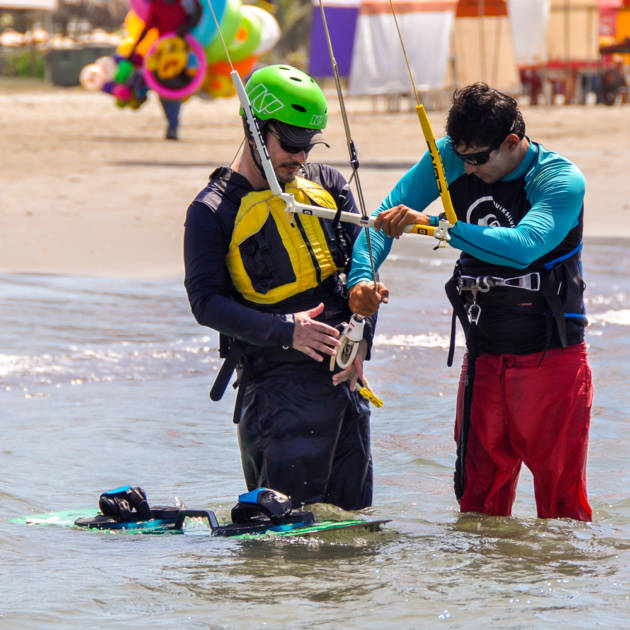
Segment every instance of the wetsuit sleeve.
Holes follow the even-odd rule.
[[[515,228],[482,226],[458,222],[450,231],[451,239],[450,244],[482,260],[495,264],[524,269],[559,245],[571,229],[577,225],[582,209],[585,190],[584,177],[577,167],[559,155],[545,157],[539,169],[532,174],[526,183],[527,196],[532,206]]]
[[[264,313],[241,304],[229,296],[229,281],[225,261],[227,246],[225,227],[215,212],[203,203],[195,201],[189,207],[186,220],[184,238],[185,284],[192,312],[199,324],[212,328],[226,335],[260,346],[291,346],[294,328],[293,315]]]

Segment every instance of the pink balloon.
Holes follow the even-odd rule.
[[[145,22],[149,12],[150,4],[147,0],[129,0],[130,5],[132,10]]]
[[[125,85],[120,84],[116,84],[112,91],[113,96],[118,100],[122,101],[126,101],[130,100],[133,94],[131,88]]]

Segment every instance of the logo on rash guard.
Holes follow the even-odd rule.
[[[494,200],[492,196],[484,196],[474,201],[469,207],[466,212],[466,223],[494,227],[515,227],[515,222],[510,212],[504,207]]]

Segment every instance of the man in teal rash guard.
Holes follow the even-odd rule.
[[[455,428],[457,455],[455,490],[461,511],[510,516],[522,462],[533,472],[538,517],[545,518],[568,517],[589,522],[592,518],[586,490],[586,463],[592,394],[591,376],[584,340],[585,318],[581,259],[585,179],[575,164],[525,137],[525,123],[515,100],[480,82],[455,91],[447,120],[447,136],[437,142],[458,221],[449,231],[450,245],[462,251],[445,291],[466,333],[467,350],[460,379]],[[439,196],[429,152],[403,176],[376,211],[376,230],[370,242],[377,266],[385,260],[394,241],[409,224],[437,225],[439,219],[419,212]],[[389,298],[386,286],[374,292],[365,238],[362,234],[355,243],[349,281],[351,310],[366,316]]]

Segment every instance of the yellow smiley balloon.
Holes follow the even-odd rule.
[[[177,76],[186,68],[188,56],[185,40],[179,37],[172,37],[168,38],[163,38],[159,40],[152,55],[147,61],[148,66],[150,70],[156,73],[159,79],[164,80],[173,78]]]

